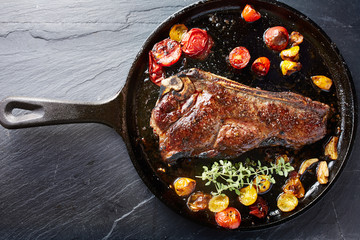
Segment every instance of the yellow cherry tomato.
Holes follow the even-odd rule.
[[[187,196],[191,194],[194,190],[196,185],[196,181],[190,178],[182,177],[181,178],[177,178],[174,182],[174,189],[178,196]]]
[[[188,28],[183,24],[175,24],[171,29],[169,35],[170,39],[174,40],[178,42],[180,42],[182,40],[183,36],[188,30]]]
[[[271,182],[269,181],[269,177],[266,175],[259,175],[253,180],[253,184],[255,188],[256,186],[257,191],[259,194],[267,192],[270,188],[271,186]]]
[[[293,73],[299,71],[300,71],[301,67],[302,67],[301,63],[297,62],[289,61],[290,60],[285,60],[281,62],[280,67],[283,75],[289,76]]]
[[[224,195],[216,195],[218,196],[213,196],[210,200],[208,206],[209,210],[213,212],[219,212],[224,210],[228,207],[229,203],[229,199],[228,196]]]
[[[299,60],[299,52],[300,48],[299,46],[295,46],[288,49],[282,50],[280,54],[280,57],[284,60],[295,61],[295,62]]]
[[[240,188],[240,193],[238,197],[238,199],[243,205],[248,206],[254,204],[257,199],[257,192],[255,187],[251,185],[250,185],[241,189]]]
[[[289,212],[295,209],[298,204],[298,200],[297,197],[290,193],[281,193],[278,198],[277,201],[277,205],[279,209],[283,212]]]
[[[323,90],[327,91],[331,88],[332,84],[332,80],[329,78],[325,76],[321,75],[316,75],[318,76],[312,76],[311,79],[316,86]]]

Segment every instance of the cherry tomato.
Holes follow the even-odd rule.
[[[229,200],[228,196],[224,195],[216,195],[218,196],[214,196],[210,199],[208,209],[213,212],[218,212],[222,211],[227,208],[229,204]]]
[[[303,65],[299,62],[296,62],[285,60],[280,63],[280,65],[281,71],[284,76],[289,76],[294,73],[301,70],[302,66]]]
[[[188,28],[183,24],[177,24],[173,26],[170,31],[169,34],[170,39],[174,40],[178,42],[180,42],[182,40],[183,36],[188,30]]]
[[[277,27],[273,27],[266,30],[264,34],[264,40],[267,46],[271,49],[275,51],[279,51],[283,50],[287,47],[289,40],[289,36],[288,32],[284,27],[280,26],[275,26]]]
[[[181,178],[177,178],[174,182],[174,184],[175,192],[176,192],[178,196],[187,196],[191,194],[194,190],[196,185],[196,181],[190,178],[182,177]]]
[[[187,201],[187,205],[191,211],[196,212],[206,209],[208,206],[209,200],[211,199],[211,195],[210,194],[206,194],[200,191],[197,191],[190,195]]]
[[[266,76],[270,68],[270,60],[268,58],[264,57],[258,57],[253,63],[251,67],[252,71],[256,74],[260,76]]]
[[[161,81],[163,80],[165,76],[165,72],[162,66],[156,63],[156,61],[155,61],[151,51],[149,53],[149,74],[150,80],[154,83],[159,86],[161,85]]]
[[[237,47],[232,50],[229,55],[229,59],[231,66],[237,69],[241,69],[245,67],[246,67],[250,60],[250,54],[248,50],[244,47],[240,46],[241,47]]]
[[[316,75],[318,76],[312,76],[311,79],[316,86],[323,90],[328,91],[329,91],[333,83],[331,79],[325,76],[321,75]]]
[[[257,197],[257,192],[255,187],[251,185],[248,186],[241,189],[240,190],[240,196],[239,194],[238,199],[243,205],[247,206],[251,205],[256,201]]]
[[[250,210],[249,214],[255,216],[259,218],[263,218],[267,215],[268,211],[268,205],[266,201],[261,197],[258,197],[255,203],[249,206],[249,210]]]
[[[181,54],[182,53],[180,44],[177,42],[168,38],[157,43],[153,46],[152,53],[157,63],[162,66],[170,66],[177,62],[180,58]]]
[[[241,222],[241,215],[239,211],[236,208],[230,207],[220,212],[216,213],[215,218],[216,221],[219,226],[230,229],[235,229],[239,227]]]
[[[260,13],[255,10],[251,5],[247,4],[244,8],[242,12],[242,16],[245,21],[248,22],[253,22],[261,18],[261,17]]]
[[[253,181],[254,188],[255,186],[257,190],[258,194],[265,193],[269,190],[271,186],[271,182],[269,181],[269,177],[266,175],[258,175]]]
[[[213,41],[206,31],[198,28],[192,28],[191,30],[186,33],[183,37],[181,41],[182,51],[188,56],[194,58],[200,59],[202,60],[206,58],[210,52],[210,50],[213,45]]]
[[[298,200],[293,194],[289,193],[281,193],[278,198],[277,201],[277,205],[280,210],[284,212],[289,212],[295,209],[298,204]]]

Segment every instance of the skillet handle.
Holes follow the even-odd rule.
[[[0,124],[6,128],[13,129],[50,125],[73,123],[97,122],[108,125],[118,130],[121,128],[121,116],[122,112],[121,95],[117,95],[116,97],[107,101],[95,103],[86,103],[70,102],[35,98],[19,97],[9,97],[0,102]]]

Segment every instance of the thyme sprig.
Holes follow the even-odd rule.
[[[287,177],[289,172],[295,169],[287,162],[282,158],[275,164],[270,162],[270,166],[263,166],[260,161],[254,162],[247,159],[245,165],[241,162],[234,164],[232,162],[225,160],[221,160],[217,162],[214,162],[210,169],[206,166],[202,166],[204,170],[201,176],[197,176],[195,177],[200,178],[204,181],[208,181],[204,184],[207,186],[211,184],[215,184],[216,192],[212,192],[213,195],[219,195],[226,191],[235,191],[238,195],[240,194],[239,190],[246,185],[250,185],[254,184],[253,179],[260,175],[266,175],[269,181],[274,184],[275,180],[272,176],[274,173],[278,175]],[[255,185],[260,184],[256,180]]]

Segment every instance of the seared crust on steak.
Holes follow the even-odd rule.
[[[326,127],[329,110],[329,106],[298,94],[287,92],[272,92],[250,87],[211,73],[196,69],[190,69],[170,78],[163,80],[158,101],[152,112],[150,124],[155,134],[159,136],[159,147],[163,161],[170,162],[182,157],[218,157],[229,158],[238,156],[242,153],[261,146],[283,146],[293,148],[299,148],[305,145],[313,143],[323,138],[326,133]]]

